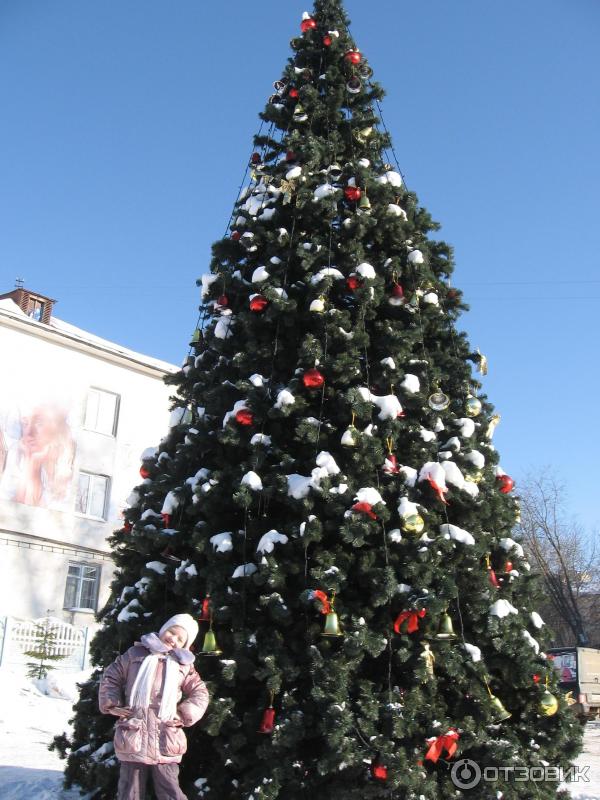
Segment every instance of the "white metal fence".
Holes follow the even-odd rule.
[[[55,636],[51,649],[51,653],[65,656],[60,660],[51,662],[56,669],[67,671],[78,671],[88,668],[89,644],[90,632],[88,627],[77,627],[54,617],[44,617],[34,620],[26,620],[8,616],[0,617],[0,666],[25,664],[32,661],[31,657],[24,655],[27,651],[36,649],[39,643],[40,633],[36,626],[48,623]]]

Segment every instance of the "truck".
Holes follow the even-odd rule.
[[[582,719],[600,718],[600,649],[573,646],[553,648],[546,651],[559,675],[559,687],[569,694],[574,712]]]

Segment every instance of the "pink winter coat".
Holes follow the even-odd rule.
[[[150,697],[150,703],[148,709],[136,709],[134,716],[127,719],[119,718],[115,726],[114,744],[116,757],[122,761],[150,764],[179,763],[187,748],[187,740],[183,729],[173,721],[161,721],[158,716],[164,672],[164,659],[160,659]],[[137,674],[144,659],[151,651],[137,642],[107,668],[101,678],[99,692],[99,705],[101,713],[109,713],[112,707],[126,705]],[[187,727],[194,725],[204,714],[209,701],[207,688],[192,664],[179,664],[179,698],[177,708],[177,718]]]

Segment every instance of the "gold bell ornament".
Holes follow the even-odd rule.
[[[495,722],[501,722],[508,719],[513,715],[504,706],[500,699],[492,693],[486,680],[486,686],[490,700],[490,710]]]
[[[335,593],[333,593],[328,605],[328,609],[326,613],[324,628],[321,634],[322,636],[331,637],[339,637],[343,635],[340,628],[339,623],[338,616],[334,609],[334,605]]]
[[[453,628],[452,619],[446,610],[441,616],[437,631],[434,637],[437,640],[441,641],[452,640],[456,638],[456,635]]]
[[[366,194],[363,194],[359,202],[358,207],[363,213],[370,213],[371,209],[371,204]]]

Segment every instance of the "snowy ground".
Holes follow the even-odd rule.
[[[23,673],[0,669],[0,792],[0,800],[81,800],[78,791],[64,792],[61,787],[63,763],[55,753],[48,751],[47,747],[53,736],[67,730],[72,704],[76,696],[75,682],[87,678],[86,673],[50,673],[49,679],[39,686],[23,677]],[[587,724],[584,751],[577,761],[579,766],[589,766],[589,782],[582,781],[571,785],[572,800],[600,800],[600,721]]]

